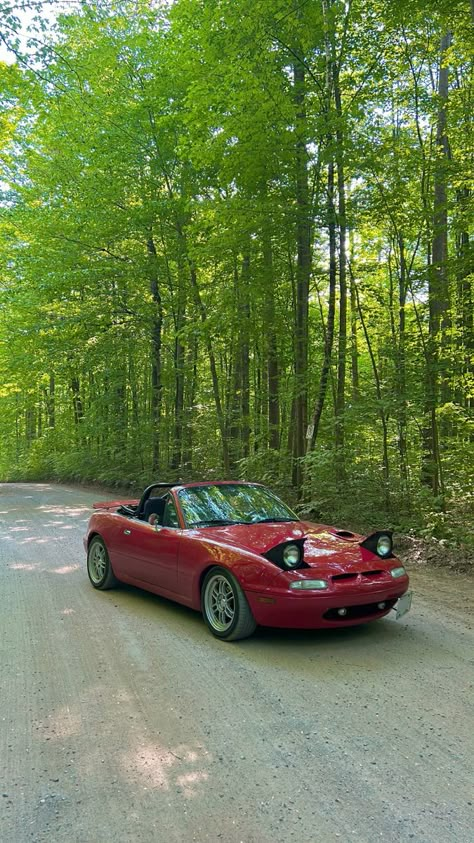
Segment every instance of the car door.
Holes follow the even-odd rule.
[[[177,567],[178,551],[181,535],[178,519],[173,501],[169,496],[166,502],[162,523],[155,526],[143,521],[133,521],[128,523],[123,530],[123,546],[129,561],[128,570],[130,575],[133,579],[153,586],[161,590],[175,593],[177,589]]]

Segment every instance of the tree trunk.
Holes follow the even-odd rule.
[[[241,433],[242,452],[244,457],[248,457],[250,450],[250,301],[249,297],[250,287],[250,256],[248,252],[243,258],[241,276],[241,366],[242,379],[241,381],[242,397],[241,410],[242,414]]]
[[[242,332],[240,319],[241,303],[241,283],[238,269],[237,256],[234,256],[234,300],[233,304],[234,310],[233,318],[234,326],[232,333],[230,356],[231,356],[229,379],[230,386],[227,404],[227,410],[229,438],[229,454],[230,470],[234,475],[234,469],[241,455],[242,398]]]
[[[350,314],[351,336],[351,373],[352,399],[354,403],[358,402],[360,393],[359,386],[359,363],[358,340],[358,332],[357,328],[358,318],[358,312],[356,298],[356,293],[353,279],[350,275]],[[351,253],[350,261],[352,266],[354,260],[354,254],[353,243],[351,242]],[[351,239],[351,233],[349,232],[350,241]]]
[[[175,335],[173,359],[175,380],[173,438],[171,462],[171,468],[176,470],[181,466],[183,442],[184,385],[185,347],[182,338],[182,331],[184,326],[186,306],[184,287],[183,267],[181,263],[178,267],[178,289],[177,294],[178,298],[175,317]]]
[[[423,432],[423,454],[421,474],[421,481],[430,487],[435,495],[443,492],[443,483],[441,470],[437,413],[439,386],[441,380],[441,392],[443,402],[448,399],[448,384],[445,355],[447,351],[446,342],[446,335],[449,319],[449,296],[447,264],[447,165],[449,154],[448,142],[446,130],[446,110],[448,95],[449,70],[446,64],[446,53],[451,43],[451,33],[447,33],[441,40],[438,92],[439,99],[436,140],[436,159],[434,171],[434,194],[433,235],[431,259],[429,270],[429,303],[430,333],[428,347],[428,360],[426,378],[426,398],[425,421]]]
[[[311,264],[310,239],[311,234],[308,177],[306,94],[305,68],[302,61],[298,60],[293,64],[294,99],[296,107],[295,122],[296,150],[296,220],[297,242],[296,293],[295,356],[295,425],[293,439],[293,482],[297,489],[301,492],[302,480],[302,458],[305,452],[305,443],[307,419],[307,377],[308,355],[308,310],[309,284]]]
[[[464,387],[465,381],[469,382],[472,376],[474,359],[473,308],[472,293],[472,283],[471,279],[474,274],[474,252],[468,231],[462,230],[457,237],[457,316],[458,334],[461,345],[458,367],[459,374],[458,379],[458,393],[456,397],[457,402],[469,410],[472,408],[472,399],[469,392]],[[462,217],[471,197],[470,190],[466,188],[457,192],[457,203]]]
[[[154,305],[154,311],[151,334],[152,340],[151,404],[152,442],[152,471],[156,473],[159,469],[160,457],[160,430],[162,390],[161,356],[163,315],[161,295],[159,287],[157,254],[153,237],[150,233],[147,243],[147,248],[149,259],[149,275],[150,291]]]
[[[344,419],[345,409],[346,350],[347,346],[347,290],[346,267],[346,237],[347,233],[344,158],[343,116],[339,80],[339,70],[334,63],[334,96],[337,121],[336,136],[336,151],[338,198],[339,235],[339,325],[338,348],[337,385],[335,414],[336,475],[339,482],[343,482],[345,478],[345,423]]]
[[[198,337],[194,334],[188,346],[186,365],[185,394],[184,407],[182,457],[182,466],[187,476],[190,476],[193,468],[193,427],[194,409],[197,386]]]
[[[51,373],[49,377],[49,389],[45,391],[45,396],[46,410],[48,426],[51,430],[55,428],[55,376]]]
[[[308,450],[313,450],[318,436],[319,426],[324,406],[330,372],[334,333],[337,272],[336,215],[334,203],[334,163],[332,160],[328,166],[328,222],[329,244],[329,292],[328,313],[324,349],[324,356],[317,397],[310,430],[311,437],[308,436]]]
[[[398,442],[400,475],[402,487],[406,493],[408,485],[407,450],[407,409],[406,386],[406,316],[405,312],[407,291],[407,268],[404,239],[400,234],[398,239],[399,257],[399,294],[398,347],[396,357],[398,394],[397,398],[398,416]]]
[[[80,392],[80,382],[78,376],[73,376],[70,382],[70,386],[72,394],[74,418],[75,426],[79,425],[82,421],[84,417],[83,404]]]
[[[390,473],[388,443],[388,430],[387,417],[384,409],[380,375],[379,374],[374,353],[363,314],[356,284],[352,276],[352,281],[354,285],[354,289],[360,320],[364,334],[371,363],[376,389],[378,410],[382,426],[382,454],[383,476],[384,480],[383,487],[383,498],[386,511],[390,512]]]
[[[265,287],[265,334],[267,338],[267,378],[268,400],[268,444],[270,449],[278,450],[280,441],[280,416],[279,393],[279,369],[276,330],[274,277],[273,268],[273,259],[271,238],[269,229],[266,227],[263,232],[263,267]]]
[[[196,304],[202,323],[205,327],[204,335],[210,367],[216,411],[218,425],[221,437],[224,469],[225,477],[228,478],[230,474],[230,465],[228,444],[227,437],[226,422],[221,400],[215,355],[213,350],[212,341],[207,324],[207,314],[201,297],[195,268],[190,264],[190,280]]]

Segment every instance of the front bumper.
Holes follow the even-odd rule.
[[[246,592],[246,596],[255,619],[258,625],[283,628],[306,629],[331,628],[361,624],[386,616],[395,605],[397,601],[408,590],[408,577],[378,590],[372,588],[355,592],[336,592],[332,591],[292,594],[287,591]],[[343,616],[338,615],[338,609],[347,609],[347,614]],[[386,603],[383,609],[378,608],[380,603]]]

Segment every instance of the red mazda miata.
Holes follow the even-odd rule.
[[[409,610],[412,601],[407,572],[392,551],[391,531],[376,532],[365,538],[351,532],[300,520],[277,496],[264,486],[254,483],[224,481],[180,484],[155,483],[147,487],[139,501],[114,501],[95,504],[84,541],[89,579],[96,589],[108,589],[120,581],[140,587],[201,611],[211,632],[219,638],[231,641],[251,636],[257,625],[306,629],[355,625],[381,618],[395,608],[397,619]]]

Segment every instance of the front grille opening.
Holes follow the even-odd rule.
[[[345,607],[348,613],[343,616],[338,615],[338,608],[344,608],[340,607],[330,609],[325,613],[323,617],[328,620],[343,622],[347,622],[349,620],[359,619],[367,617],[368,618],[375,615],[380,614],[389,610],[395,605],[396,599],[383,601],[386,605],[385,609],[381,610],[378,606],[378,603],[365,604],[361,605]]]
[[[346,530],[338,530],[334,532],[338,537],[345,538],[354,538],[354,533],[351,532]]]
[[[362,576],[367,577],[374,577],[382,575],[384,572],[381,570],[374,570],[372,571],[367,571],[361,572]]]
[[[335,581],[349,580],[353,580],[357,579],[358,575],[357,573],[343,573],[345,574],[341,574],[332,576],[332,580]]]

